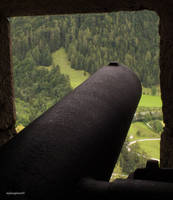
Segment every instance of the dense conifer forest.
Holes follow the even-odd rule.
[[[158,17],[155,13],[147,11],[141,12],[122,12],[106,14],[77,15],[57,16],[20,17],[10,19],[12,27],[13,57],[15,81],[15,93],[18,110],[25,110],[17,120],[25,126],[31,121],[66,94],[71,90],[69,78],[60,73],[59,66],[54,66],[49,70],[45,67],[52,65],[52,53],[60,48],[64,48],[73,69],[81,69],[92,74],[100,67],[107,64],[111,61],[115,60],[128,66],[137,73],[144,87],[151,87],[159,83],[159,69],[158,65],[159,55]],[[28,112],[28,117],[24,114]]]

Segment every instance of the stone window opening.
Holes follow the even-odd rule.
[[[125,59],[122,59],[123,64],[125,64],[126,65],[129,66],[129,65],[132,65],[130,67],[132,67],[133,68],[133,62],[132,63],[128,64],[128,60],[126,62]],[[127,14],[127,12],[122,12],[122,15],[123,15],[123,13],[125,14]],[[120,57],[117,55],[116,59],[118,59]],[[146,94],[149,94],[150,93],[151,94],[151,92],[148,93],[146,92]],[[134,23],[132,19],[131,23]],[[128,45],[130,45],[130,41],[129,41]],[[146,64],[145,62],[143,62],[145,66]],[[132,18],[134,17],[131,14]],[[139,59],[138,57],[137,59]],[[143,26],[143,25],[140,25]],[[130,138],[130,135],[129,138]],[[126,38],[128,40],[128,39]],[[141,11],[140,11],[141,12]],[[129,14],[130,14],[130,13]],[[103,15],[104,16],[104,15]],[[41,16],[40,17],[41,17]],[[58,17],[58,16],[57,16]],[[125,19],[124,19],[125,20]],[[156,25],[157,26],[157,25]],[[141,31],[141,30],[140,30]],[[137,51],[137,50],[136,51]],[[125,61],[125,62],[124,61]],[[158,67],[158,66],[157,66]],[[139,131],[138,131],[139,132]],[[132,137],[132,136],[131,136]],[[131,138],[132,139],[132,138]],[[128,161],[127,162],[128,162]]]
[[[161,167],[173,167],[173,158],[172,147],[173,141],[172,132],[173,128],[172,117],[172,84],[172,76],[173,72],[172,63],[172,54],[173,50],[172,45],[173,38],[172,37],[172,18],[173,18],[171,10],[172,8],[172,2],[170,1],[159,2],[159,3],[154,0],[151,1],[132,1],[114,2],[108,1],[102,4],[95,2],[94,4],[89,1],[83,5],[83,2],[75,2],[73,6],[69,5],[65,5],[65,7],[63,2],[62,7],[53,2],[49,4],[44,2],[44,5],[40,4],[38,1],[31,6],[29,1],[25,3],[20,6],[20,2],[12,4],[8,3],[8,7],[6,1],[1,3],[0,12],[2,13],[0,21],[1,26],[0,29],[1,47],[0,55],[2,55],[1,59],[0,68],[2,73],[0,78],[1,86],[1,95],[0,104],[2,109],[1,110],[0,118],[2,119],[0,125],[1,134],[2,138],[2,143],[9,138],[14,134],[15,114],[13,86],[13,78],[11,60],[11,49],[9,31],[9,24],[6,17],[29,15],[52,14],[75,13],[109,12],[114,11],[122,11],[120,10],[128,11],[141,10],[146,9],[155,11],[159,15],[160,19],[159,29],[160,39],[160,73],[161,95],[163,103],[163,116],[165,127],[161,137]],[[63,9],[59,9],[60,6]]]

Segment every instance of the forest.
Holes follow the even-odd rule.
[[[81,69],[92,74],[100,67],[107,64],[111,61],[117,61],[129,67],[137,73],[144,87],[150,87],[159,84],[159,69],[158,65],[159,59],[159,43],[158,28],[159,18],[155,13],[148,11],[141,12],[121,12],[106,14],[74,15],[60,16],[17,17],[15,18],[10,18],[12,39],[15,86],[15,93],[17,106],[25,110],[30,115],[27,119],[17,116],[18,122],[25,126],[36,117],[70,91],[71,89],[68,76],[65,76],[59,72],[58,66],[53,66],[53,71],[47,70],[46,66],[50,66],[52,63],[52,53],[60,48],[64,47],[73,69]],[[41,68],[38,66],[45,66]]]
[[[131,68],[138,76],[144,88],[150,88],[146,90],[156,91],[156,88],[159,84],[159,39],[158,30],[159,18],[154,12],[148,11],[142,11],[138,12],[121,12],[100,14],[80,15],[82,14],[59,16],[16,17],[9,19],[11,24],[12,46],[15,83],[15,97],[17,116],[17,121],[16,126],[21,125],[25,127],[49,108],[61,99],[73,89],[71,82],[70,75],[61,72],[62,66],[53,61],[61,58],[55,56],[60,52],[67,57],[66,60],[70,63],[70,67],[76,71],[83,70],[83,75],[87,77],[91,75],[104,65],[108,65],[110,61],[116,61]],[[133,168],[142,164],[144,159],[140,159],[123,147],[124,154],[121,155],[120,164],[122,166],[128,156],[132,156],[133,163],[129,167],[123,168],[124,172],[128,172]],[[135,148],[139,148],[137,144]]]
[[[122,12],[107,14],[76,15],[60,16],[48,16],[17,18],[11,18],[13,41],[13,49],[15,60],[23,61],[26,57],[32,59],[35,63],[35,65],[51,65],[51,53],[63,46],[67,52],[73,68],[78,69],[83,69],[91,74],[95,72],[100,66],[108,64],[111,61],[115,60],[128,66],[136,72],[145,87],[150,87],[153,85],[158,84],[159,80],[158,59],[159,61],[159,43],[158,28],[159,18],[155,13],[148,11],[141,12]]]

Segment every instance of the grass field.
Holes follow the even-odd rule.
[[[60,69],[60,72],[65,75],[68,75],[70,79],[71,85],[71,86],[73,89],[75,88],[87,79],[89,78],[89,73],[85,72],[85,76],[84,74],[84,70],[76,70],[72,68],[70,62],[69,63],[68,58],[64,48],[61,48],[52,54],[53,62],[54,65],[59,65]]]
[[[128,133],[129,142],[130,142],[143,139],[153,139],[158,138],[161,136],[157,133],[156,133],[149,128],[145,123],[141,122],[134,122],[136,123],[132,123]],[[140,151],[142,151],[137,153],[139,153],[143,152],[147,153],[147,154],[150,158],[154,158],[159,159],[160,146],[160,142],[159,140],[155,140],[153,141],[141,141],[137,142],[140,148]]]
[[[136,123],[132,123],[128,133],[129,138],[131,135],[133,138],[133,140],[142,139],[154,138],[158,138],[159,136],[160,135],[151,130],[152,129],[148,127],[145,123],[141,122],[134,122]]]
[[[150,158],[154,158],[159,159],[160,157],[160,141],[158,140],[154,141],[146,141],[138,142],[139,145],[141,149],[145,152],[150,156],[152,157]]]
[[[144,95],[143,94],[139,103],[139,107],[162,107],[162,103],[161,98],[162,97],[158,96]]]

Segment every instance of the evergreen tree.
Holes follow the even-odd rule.
[[[29,102],[29,108],[32,105],[38,105],[38,109],[34,108],[35,110],[39,110],[39,106],[44,98],[43,105],[47,100],[47,104],[52,105],[52,103],[60,99],[66,92],[71,90],[68,77],[65,77],[59,72],[58,67],[53,67],[52,70],[48,70],[48,66],[52,65],[52,57],[51,53],[62,47],[66,49],[71,66],[75,69],[81,69],[92,74],[102,66],[106,65],[111,61],[115,60],[131,68],[139,77],[144,87],[151,87],[159,84],[159,42],[158,27],[159,17],[153,12],[145,11],[139,12],[121,12],[106,14],[74,15],[64,16],[51,16],[23,17],[11,18],[12,31],[13,51],[15,82],[15,92],[16,96],[20,101]],[[66,91],[63,93],[62,84]],[[40,100],[36,100],[40,94]],[[46,66],[41,68],[38,66]],[[20,105],[26,105],[24,103]]]

